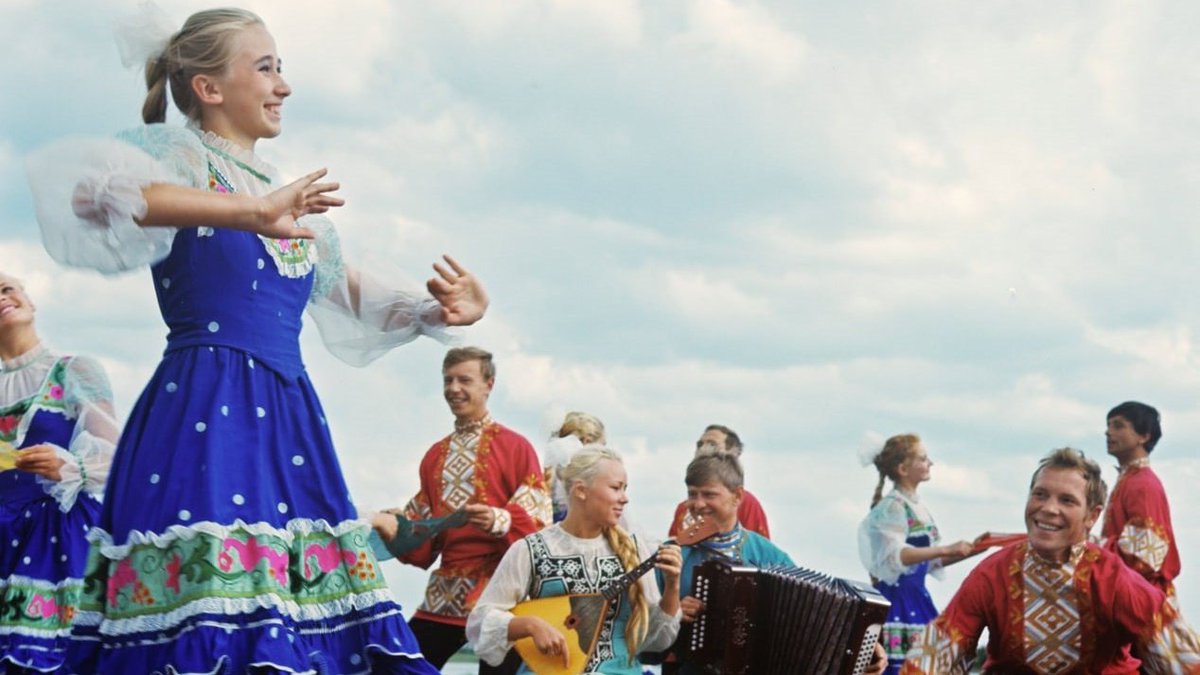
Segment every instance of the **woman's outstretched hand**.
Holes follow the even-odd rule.
[[[282,239],[311,239],[316,236],[310,229],[296,226],[296,220],[305,215],[323,213],[334,207],[338,207],[344,204],[344,200],[329,194],[341,188],[338,182],[319,183],[315,182],[327,174],[327,169],[321,169],[305,176],[262,197],[262,209],[259,220],[254,230],[258,234],[268,237]]]
[[[470,325],[482,318],[489,303],[487,294],[481,282],[449,255],[442,256],[450,269],[439,263],[434,263],[433,268],[439,275],[427,281],[427,288],[442,307],[442,318],[446,325]]]

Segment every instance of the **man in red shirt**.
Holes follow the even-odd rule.
[[[1130,401],[1118,405],[1108,413],[1106,429],[1107,452],[1119,462],[1119,475],[1106,506],[1101,534],[1103,548],[1117,555],[1129,566],[1170,597],[1174,596],[1173,580],[1182,568],[1172,526],[1169,504],[1162,484],[1151,466],[1149,456],[1162,434],[1159,414],[1156,409],[1143,403]]]
[[[695,457],[711,454],[725,453],[740,458],[743,448],[740,438],[733,430],[726,426],[717,424],[710,424],[696,442]],[[749,490],[745,490],[738,509],[738,520],[744,528],[756,532],[766,538],[770,538],[767,518],[759,500]],[[673,537],[683,528],[690,524],[692,517],[687,507],[688,503],[686,499],[677,506],[668,534]]]
[[[420,465],[420,490],[403,510],[411,521],[442,517],[461,509],[470,517],[467,525],[443,532],[400,558],[403,562],[428,569],[440,556],[441,566],[431,574],[424,600],[409,622],[426,659],[438,669],[466,642],[465,628],[468,615],[510,545],[551,523],[552,509],[537,454],[526,438],[492,420],[486,404],[495,382],[495,369],[490,352],[472,347],[450,349],[443,362],[443,394],[455,419],[455,431],[431,446]],[[514,650],[499,668],[480,662],[480,675],[504,675],[515,673],[521,663]]]

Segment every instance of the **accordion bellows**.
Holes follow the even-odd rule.
[[[890,603],[872,587],[864,583],[840,579],[810,570],[789,566],[759,568],[740,566],[723,559],[713,559],[695,567],[692,595],[706,604],[695,622],[685,625],[681,639],[687,659],[713,675],[859,675],[870,664]]]

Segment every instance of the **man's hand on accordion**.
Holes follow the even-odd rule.
[[[877,641],[875,645],[874,653],[872,661],[864,672],[864,675],[881,675],[885,670],[888,664],[887,655],[881,643]]]
[[[694,622],[699,614],[702,613],[705,607],[705,603],[693,596],[689,595],[684,597],[680,600],[681,621],[687,623]]]

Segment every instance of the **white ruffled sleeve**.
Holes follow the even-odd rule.
[[[679,632],[681,613],[677,611],[674,615],[667,614],[660,606],[662,596],[657,583],[655,574],[649,573],[638,580],[649,609],[649,617],[648,628],[645,638],[638,648],[639,652],[652,652],[663,651],[673,644]],[[638,536],[639,558],[645,561],[657,547],[647,547],[642,544],[643,540]]]
[[[332,222],[324,216],[306,216],[299,222],[317,233],[318,259],[315,280],[308,308],[328,350],[342,361],[355,366],[365,366],[390,350],[425,335],[446,343],[456,341],[460,332],[445,325],[440,304],[420,285],[401,278],[385,285],[366,272],[346,265],[342,256],[340,241]]]
[[[509,622],[514,618],[510,610],[519,602],[526,598],[532,573],[532,567],[528,547],[522,539],[509,547],[468,617],[466,628],[466,637],[479,658],[492,666],[500,666],[513,644],[508,639]]]
[[[61,480],[53,481],[39,477],[44,490],[58,502],[61,511],[66,512],[72,508],[81,490],[99,496],[103,494],[120,428],[114,415],[111,390],[107,376],[99,363],[89,357],[72,357],[68,364],[64,379],[64,400],[69,415],[76,419],[69,448],[57,450],[64,463],[60,469]]]
[[[168,256],[176,228],[141,226],[134,220],[145,216],[147,206],[141,190],[154,183],[167,183],[199,188],[204,186],[207,162],[203,147],[195,134],[181,127],[152,124],[124,132],[115,139],[64,139],[35,152],[27,158],[26,167],[45,248],[52,258],[63,265],[92,268],[108,275],[152,264]]]
[[[860,526],[858,535],[860,559],[871,577],[890,584],[895,584],[899,578],[908,568],[901,563],[900,553],[906,547],[908,525],[906,512],[902,503],[895,499],[886,498],[871,510]]]

